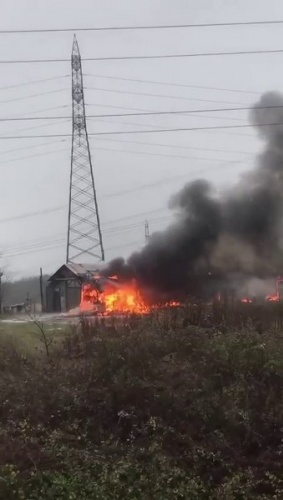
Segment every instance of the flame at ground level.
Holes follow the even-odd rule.
[[[116,276],[115,278],[115,282],[110,281],[105,284],[102,291],[98,291],[92,284],[85,284],[82,286],[80,307],[80,312],[90,312],[106,314],[116,313],[129,314],[146,314],[155,309],[162,307],[177,307],[181,305],[179,301],[173,301],[167,302],[161,305],[151,305],[147,304],[136,284],[133,282],[125,284],[120,284],[116,282]],[[109,279],[114,279],[114,276]]]
[[[252,303],[253,301],[253,300],[247,297],[245,297],[241,299],[241,302],[244,303]]]
[[[147,314],[155,310],[166,307],[176,307],[181,306],[180,302],[174,300],[157,304],[149,303],[145,298],[135,282],[125,283],[119,283],[117,276],[111,276],[105,280],[103,287],[99,286],[99,282],[93,282],[85,283],[82,287],[81,293],[80,312],[86,313],[117,314]],[[283,277],[277,277],[275,284],[275,293],[265,296],[265,302],[279,302],[280,298],[279,285],[283,283]],[[257,300],[253,297],[246,296],[240,299],[242,303],[249,304],[253,303]],[[214,299],[221,302],[221,293],[219,292]]]
[[[112,283],[114,284],[106,284],[102,292],[100,293],[89,284],[83,285],[81,295],[80,310],[83,312],[90,311],[106,313],[130,313],[145,314],[149,312],[150,308],[145,303],[138,289],[134,283],[123,285],[119,285]]]
[[[275,281],[275,293],[265,295],[265,301],[268,302],[279,302],[282,298],[282,294],[280,298],[280,286],[282,286],[283,282],[283,278],[282,276],[278,276]],[[242,304],[243,303],[250,303],[254,302],[254,299],[249,297],[245,297],[241,299]]]
[[[131,284],[132,285],[124,285],[115,290],[111,289],[112,288],[106,286],[104,291],[102,293],[100,298],[105,307],[105,312],[108,313],[112,312],[131,313],[144,314],[148,313],[150,309],[144,302],[139,291],[135,285]]]

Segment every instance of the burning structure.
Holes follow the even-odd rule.
[[[80,305],[81,299],[82,288],[85,283],[90,283],[93,288],[99,288],[97,285],[97,281],[95,277],[99,266],[96,264],[82,264],[68,263],[61,266],[49,279],[49,283],[46,290],[46,308],[47,312],[58,312],[56,313],[64,312],[77,307]]]

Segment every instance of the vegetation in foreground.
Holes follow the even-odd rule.
[[[283,397],[283,349],[281,327],[268,331],[263,328],[252,328],[247,319],[244,325],[192,326],[192,319],[176,311],[169,315],[161,314],[145,318],[128,318],[120,324],[114,322],[85,324],[44,353],[24,353],[11,346],[5,336],[0,344],[0,499],[4,500],[187,499],[197,500],[206,499],[283,499]]]

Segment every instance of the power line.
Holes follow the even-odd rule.
[[[186,114],[202,113],[219,112],[224,112],[245,111],[267,109],[282,109],[283,105],[271,105],[269,106],[244,106],[228,108],[199,109],[189,110],[147,111],[135,113],[124,113],[102,114],[88,115],[89,119],[97,118],[120,117],[143,116],[173,115]],[[70,116],[53,116],[31,117],[27,116],[27,117],[0,118],[0,122],[19,121],[39,121],[43,120],[64,119],[70,119]],[[232,119],[229,117],[225,117],[225,119]],[[222,102],[220,101],[210,101],[213,102]],[[166,97],[164,96],[158,96],[160,97]],[[135,109],[134,107],[129,109]],[[198,99],[192,99],[195,100],[200,100]],[[214,118],[219,118],[217,117],[211,117]]]
[[[136,126],[144,128],[147,128],[148,130],[155,129],[162,129],[164,125],[157,125],[149,123],[150,124],[145,124],[137,122],[132,122],[112,120],[100,119],[94,118],[96,119],[89,118],[92,122],[96,123],[100,122],[98,123],[110,124],[108,123],[114,124],[130,126]]]
[[[51,244],[47,244],[36,247],[32,247],[32,248],[21,251],[8,254],[3,253],[2,256],[5,257],[14,257],[26,254],[36,253],[42,251],[59,247],[63,242],[62,240],[59,244],[57,243],[56,245],[49,243]]]
[[[273,54],[278,54],[283,52],[283,49],[260,49],[256,50],[245,50],[237,51],[215,52],[198,53],[176,54],[162,54],[148,55],[126,56],[114,56],[96,57],[82,58],[82,61],[86,62],[103,61],[135,60],[149,60],[164,59],[183,58],[206,57],[233,56],[250,55]],[[46,64],[51,63],[68,63],[70,59],[62,58],[54,59],[48,58],[50,59],[31,59],[13,60],[9,59],[5,60],[0,60],[0,64],[38,64],[42,63]]]
[[[11,221],[23,219],[39,215],[43,215],[52,212],[54,212],[62,210],[67,210],[67,205],[62,205],[48,209],[45,209],[40,211],[28,212],[24,214],[21,214],[3,219],[0,219],[0,223],[10,222]],[[103,226],[119,222],[123,220],[129,219],[141,216],[147,215],[151,213],[155,213],[164,210],[164,207],[157,209],[140,213],[133,215],[132,215],[117,219],[105,221],[103,224]]]
[[[283,123],[266,123],[264,124],[260,124],[230,125],[221,125],[201,127],[191,127],[179,128],[161,129],[147,130],[125,131],[101,132],[97,132],[91,133],[88,135],[93,136],[116,135],[127,134],[151,133],[172,132],[192,131],[205,130],[229,129],[240,128],[251,128],[269,126],[282,126]]]
[[[35,29],[26,29],[4,30],[0,30],[0,34],[24,34],[39,33],[70,32],[104,31],[138,30],[175,29],[183,29],[188,28],[192,29],[196,28],[219,27],[244,26],[278,25],[283,24],[283,20],[266,20],[260,21],[254,20],[256,21],[238,21],[215,23],[180,24],[155,25],[125,26],[111,26],[76,28],[57,28]]]
[[[63,120],[67,119],[71,119],[71,116],[50,116],[32,117],[29,116],[25,117],[20,117],[4,118],[0,118],[0,122],[4,122],[23,121],[41,121],[46,120],[63,119]]]
[[[42,251],[51,250],[62,247],[63,240],[62,242],[53,244],[51,245],[45,245],[41,247],[33,249],[34,248],[31,249],[14,253],[7,254],[3,254],[3,257],[10,258],[28,254],[37,253]],[[115,250],[118,248],[124,248],[135,245],[137,245],[141,242],[136,241],[132,241],[132,242],[119,245],[115,245],[114,247],[106,248],[106,251]]]
[[[7,90],[9,90],[15,88],[31,85],[35,84],[48,82],[56,80],[66,78],[71,76],[69,75],[62,75],[60,76],[43,79],[26,82],[20,83],[2,87],[0,87],[0,91]]]
[[[133,108],[122,106],[111,106],[106,104],[100,105],[102,104],[95,104],[91,103],[93,104],[88,104],[88,106],[95,107],[102,107],[133,110],[138,110],[144,112],[152,112],[152,110],[147,110],[140,108]],[[212,117],[205,115],[201,114],[193,114],[193,111],[190,116],[194,116],[204,118],[214,118],[218,120],[225,120],[240,121],[244,121],[243,119],[232,117],[212,116]],[[247,136],[251,137],[253,135],[249,134],[228,132],[227,132],[225,133],[231,135],[243,136]],[[105,116],[107,117],[111,115],[110,114]]]
[[[60,92],[69,90],[68,88],[64,88],[62,89],[57,89],[40,93],[31,95],[18,97],[2,101],[0,101],[0,104],[4,104],[16,101],[33,98],[37,97],[41,97],[45,95],[48,95],[58,93]]]
[[[86,105],[89,107],[100,107],[105,108],[122,109],[134,111],[140,111],[143,113],[157,113],[159,112],[151,109],[137,108],[136,106],[135,108],[123,106],[119,106],[103,104],[95,103],[90,103]],[[104,117],[127,116],[135,115],[134,113],[126,114],[122,114],[114,113],[116,114],[96,115],[88,115],[88,118],[92,116],[93,117]],[[229,117],[229,119],[234,120],[241,120],[242,122],[242,119],[233,118]],[[221,119],[228,119],[225,117],[216,117],[214,118]],[[191,113],[195,113],[195,111],[190,109]],[[226,111],[227,108],[220,108]],[[191,116],[200,116],[196,114]],[[137,116],[139,115],[138,113]]]
[[[272,126],[281,126],[283,125],[282,121],[277,123],[252,124],[238,125],[226,125],[198,127],[191,127],[163,129],[145,130],[123,131],[97,132],[92,132],[87,135],[91,136],[104,136],[111,135],[134,134],[155,133],[159,133],[191,131],[214,130],[220,129],[249,128]],[[39,135],[17,136],[0,136],[0,140],[7,139],[25,139],[63,137],[71,137],[71,134],[48,134],[44,135]]]
[[[44,240],[33,243],[29,242],[24,245],[17,247],[12,247],[12,249],[17,251],[11,253],[3,254],[4,257],[14,257],[19,255],[26,254],[35,253],[39,251],[57,248],[61,246],[61,244],[66,241],[62,238],[60,239]],[[139,222],[126,225],[117,226],[105,232],[108,236],[116,235],[114,233],[128,232],[134,229],[142,227],[144,224],[144,220]],[[166,222],[174,219],[174,215],[166,216],[153,219],[149,219],[152,225],[157,222]],[[106,248],[107,251],[130,246],[136,244],[142,243],[139,241],[135,241],[133,242],[125,243],[111,247]],[[11,249],[7,247],[7,253]],[[159,209],[154,211],[161,211]]]
[[[133,154],[175,158],[179,158],[191,160],[215,162],[221,162],[221,165],[212,169],[199,170],[195,172],[190,172],[190,174],[199,172],[200,173],[209,170],[214,170],[226,167],[228,163],[233,165],[242,164],[250,164],[241,160],[225,160],[217,158],[206,158],[194,156],[169,155],[158,153],[151,153],[136,151],[123,150],[104,148],[98,147],[95,149],[113,152],[129,153]],[[188,175],[187,173],[184,175],[171,177],[160,180],[160,179],[151,183],[139,186],[136,188],[131,188],[124,190],[115,192],[101,197],[101,199],[113,198],[114,197],[142,190],[149,187],[166,183],[176,179],[186,178]],[[59,152],[64,152],[68,151],[66,148],[27,156],[1,161],[0,164],[11,163],[37,157],[45,156]],[[20,215],[14,218],[0,219],[0,223],[22,218]],[[39,214],[51,212],[54,210],[50,208],[50,210],[39,212]],[[31,214],[27,214],[27,216],[33,216],[38,214],[33,212]],[[63,206],[58,209],[61,210]]]
[[[48,246],[56,242],[60,242],[65,240],[62,238],[58,239],[50,239],[50,236],[48,239],[40,240],[31,240],[27,242],[22,243],[18,246],[6,247],[6,252],[13,251],[13,254],[15,249],[15,251],[22,250],[27,250],[44,246]],[[5,255],[5,251],[4,254],[2,255]]]
[[[199,109],[191,110],[163,111],[159,111],[131,113],[125,113],[105,114],[89,115],[88,118],[122,117],[141,116],[171,115],[186,114],[199,113],[222,112],[231,111],[229,112],[240,111],[260,110],[263,109],[279,109],[283,108],[283,105],[274,106],[273,104],[269,106],[244,106],[228,108]],[[226,119],[230,119],[230,117],[225,117]]]
[[[244,106],[246,107],[228,108],[202,109],[191,110],[161,111],[147,111],[136,113],[122,113],[104,114],[88,115],[88,119],[98,118],[119,117],[144,116],[169,115],[188,114],[208,112],[215,112],[236,111],[251,110],[251,106]],[[21,121],[37,121],[57,119],[70,119],[70,116],[50,116],[32,117],[28,116],[26,117],[14,117],[0,118],[0,122]],[[283,108],[283,106],[261,106],[257,107],[253,107],[253,109],[278,109]],[[230,117],[225,117],[225,119],[230,119]],[[119,106],[118,108],[124,108]],[[131,109],[136,109],[134,108],[128,108]]]
[[[33,115],[39,113],[48,111],[52,111],[60,109],[64,109],[69,108],[69,104],[65,104],[67,105],[55,106],[51,107],[29,112],[29,115]],[[26,112],[23,112],[23,113],[15,115],[9,115],[11,114],[1,117],[4,118],[10,118],[17,117],[15,118],[21,117],[26,115]]]
[[[174,175],[167,178],[159,179],[150,183],[145,184],[138,186],[135,188],[130,188],[123,190],[111,193],[101,198],[101,199],[112,198],[123,195],[127,194],[131,194],[135,192],[144,191],[142,190],[169,183],[171,183],[177,180],[185,179],[190,180],[190,176],[194,174],[199,174],[213,170],[206,168],[204,169],[198,169],[179,176]],[[212,169],[215,170],[221,169],[227,167],[227,161],[223,161],[222,163]],[[242,161],[238,161],[234,164],[242,165],[247,163]]]
[[[95,107],[105,107],[130,110],[137,111],[142,111],[141,115],[144,113],[154,113],[156,112],[148,109],[140,108],[134,108],[122,106],[113,106],[105,104],[104,105],[91,103],[93,104],[88,104],[88,106]],[[232,117],[231,116],[227,117],[219,116],[209,116],[202,114],[198,114],[191,110],[190,116],[192,116],[204,118],[214,118],[218,120],[244,121],[246,121],[244,119]],[[101,116],[105,118],[118,116],[117,117],[123,116],[123,114],[122,114],[114,113],[116,114],[111,114],[102,115]],[[101,115],[93,115],[88,115],[88,118],[94,117],[93,118],[99,117]],[[135,113],[130,113],[128,114],[124,114],[126,116],[131,116],[131,115],[135,116]],[[248,135],[246,134],[232,134],[235,135]],[[225,112],[227,108],[222,108]],[[136,115],[139,116],[139,114]]]
[[[137,240],[125,244],[117,245],[114,246],[109,248],[106,248],[106,251],[116,250],[118,248],[124,248],[129,247],[135,245],[135,246],[141,244],[139,245],[143,246],[143,243],[141,241],[137,241]]]
[[[54,106],[51,107],[38,109],[34,111],[29,112],[29,115],[35,115],[35,114],[44,112],[48,111],[52,111],[62,109],[70,108],[70,105],[68,104],[64,104],[66,105]],[[12,115],[11,118],[25,116],[25,113],[27,112],[25,112],[18,115]],[[7,118],[11,115],[6,115],[6,116],[2,118]],[[66,116],[66,118],[69,118],[71,116]],[[55,118],[57,118],[56,116]]]
[[[27,127],[19,129],[13,130],[0,136],[0,138],[5,138],[7,134],[8,134],[27,131],[55,125],[59,124],[60,123],[56,121],[56,122],[47,123],[30,127]],[[145,124],[133,122],[119,122],[111,120],[110,123],[116,123],[120,125],[138,126],[147,128],[147,130],[145,131],[153,129],[163,130],[162,126],[160,125],[149,124]],[[66,118],[68,119],[64,119],[61,123],[65,123],[69,122],[72,118]],[[99,121],[105,123],[106,123],[105,120],[101,120],[93,119],[93,121],[97,122]],[[91,135],[93,134],[88,134]]]
[[[95,87],[86,87],[86,90],[90,90],[106,92],[117,93],[121,94],[134,95],[150,97],[166,98],[182,100],[196,101],[205,102],[217,102],[225,104],[240,104],[240,103],[228,101],[211,100],[207,99],[196,98],[192,98],[179,96],[163,95],[162,94],[146,93],[138,92],[122,90],[110,89]]]
[[[224,161],[228,164],[237,164],[240,160],[225,160],[217,158],[206,158],[194,156],[178,155],[155,153],[140,151],[123,150],[106,148],[96,146],[96,150],[100,150],[105,151],[122,153],[139,155],[152,156],[186,159],[190,160],[205,161],[213,162]],[[38,153],[31,155],[0,161],[0,165],[2,164],[13,163],[18,161],[22,161],[26,159],[30,159],[32,158],[45,156],[60,152],[66,152],[69,150],[65,148],[60,148],[62,149],[58,149],[41,153]],[[250,154],[248,153],[241,153],[244,154]],[[198,149],[203,149],[202,147]],[[249,155],[252,156],[252,154]]]
[[[27,242],[22,243],[18,246],[7,247],[5,252],[1,256],[6,256],[19,255],[23,253],[32,253],[34,249],[35,251],[47,248],[52,247],[54,243],[60,243],[65,242],[64,238],[57,239],[57,234],[47,239],[41,240],[31,240]],[[126,232],[135,228],[143,227],[144,221],[134,222],[130,224],[122,225],[114,227],[104,231],[106,235],[111,236],[115,235],[115,233]],[[171,220],[175,217],[171,215],[172,216],[167,216],[151,219],[150,220],[151,223],[162,222],[169,220]],[[8,254],[10,250],[12,253]]]
[[[14,133],[20,132],[37,129],[47,127],[53,126],[58,124],[57,120],[56,122],[46,123],[40,124],[42,125],[37,125],[30,127],[26,127],[21,129],[17,129],[9,132],[8,134],[11,133],[16,132]],[[67,119],[60,123],[66,123],[70,121],[72,119],[70,118],[68,119]],[[1,138],[5,138],[6,134],[6,133],[2,135],[0,135]]]
[[[60,245],[65,242],[65,238],[55,239],[44,240],[35,242],[31,241],[24,243],[17,247],[16,246],[6,248],[6,251],[1,254],[1,257],[11,257],[20,255],[24,254],[35,253],[35,252],[54,248],[54,244],[59,244]],[[139,227],[141,224],[132,224],[131,227],[125,226],[125,229],[128,230],[133,229],[133,227]],[[117,229],[117,233],[121,229]],[[120,227],[123,228],[123,226]]]
[[[45,214],[62,210],[66,210],[67,207],[64,205],[63,206],[59,206],[44,210],[38,210],[33,212],[29,212],[27,213],[14,216],[2,219],[0,219],[0,224],[17,220],[25,219],[27,218]]]
[[[167,154],[159,153],[155,153],[140,151],[134,151],[122,149],[121,150],[117,149],[111,149],[107,148],[99,147],[96,146],[96,150],[100,150],[112,152],[126,153],[150,156],[166,157],[171,158],[178,158],[190,160],[207,161],[213,162],[224,161],[228,164],[238,163],[240,161],[238,160],[225,160],[217,158],[207,158],[191,156],[181,155]]]
[[[209,169],[205,169],[199,170],[194,172],[180,176],[174,176],[174,178],[170,177],[162,180],[162,181],[159,180],[152,183],[147,184],[133,188],[112,193],[101,198],[112,198],[116,196],[122,195],[136,191],[139,191],[156,185],[160,185],[160,183],[164,183],[171,182],[176,179],[186,178],[193,173],[201,173],[206,171]],[[2,223],[9,222],[15,220],[19,220],[34,216],[41,215],[66,209],[66,207],[64,206],[53,207],[53,208],[40,211],[26,213],[4,219],[0,219],[0,224]],[[115,223],[129,218],[133,218],[142,215],[147,215],[154,212],[162,210],[163,209],[152,210],[154,211],[144,212],[139,214],[128,216],[123,218],[105,222],[103,225],[111,223]],[[224,168],[229,161],[223,161],[223,165],[217,166],[212,169],[220,168]],[[237,164],[242,164],[245,162],[238,161]],[[15,159],[10,161],[16,161]],[[136,153],[139,154],[139,152]]]
[[[111,236],[116,234],[114,233],[127,232],[135,228],[143,227],[144,225],[144,221],[139,221],[139,222],[123,225],[114,227],[103,232],[108,236]],[[150,219],[149,222],[153,223],[167,221],[167,220],[171,220],[175,217],[171,215],[172,216],[158,217],[160,218]]]
[[[244,119],[229,117],[215,116],[211,116],[200,114],[192,114],[189,116],[193,116],[201,118],[209,118],[209,119],[213,118],[216,120],[243,121],[247,121]],[[249,133],[233,132],[225,131],[227,132],[221,132],[228,135],[238,136],[249,137],[254,137],[253,134]],[[214,133],[217,133],[219,131],[214,131]],[[124,123],[126,122],[122,122],[121,125]],[[158,128],[162,129],[161,127],[157,127]],[[152,125],[155,127],[157,126]],[[120,122],[115,122],[118,123]],[[131,125],[133,124],[132,122]]]
[[[65,142],[66,142],[66,139],[60,139],[56,141],[51,141],[39,144],[35,144],[35,145],[18,148],[8,149],[10,150],[5,150],[0,152],[1,156],[5,154],[7,154],[13,152],[13,153],[16,152],[20,151],[33,149],[44,146],[48,146],[54,144]]]
[[[17,158],[13,158],[8,160],[0,161],[0,164],[14,163],[15,162],[33,158],[38,157],[45,156],[60,152],[68,151],[68,150],[64,148],[65,149],[59,149],[42,153],[35,154]],[[1,223],[1,219],[0,221]]]
[[[159,207],[161,208],[151,210],[149,211],[142,212],[134,215],[131,215],[116,219],[104,222],[103,225],[104,226],[108,224],[116,223],[124,220],[129,219],[136,217],[145,216],[150,214],[159,212],[164,210],[164,207]]]
[[[175,83],[161,81],[151,80],[137,79],[122,77],[111,76],[105,75],[95,75],[86,73],[85,76],[95,78],[110,79],[122,81],[128,81],[133,82],[150,84],[167,86],[180,87],[192,88],[196,89],[211,90],[222,91],[236,93],[246,93],[251,94],[258,95],[261,93],[254,91],[239,89],[231,89],[215,87],[208,86],[192,85],[187,84]]]
[[[154,143],[150,142],[132,141],[116,139],[101,139],[102,142],[110,142],[125,143],[137,145],[156,146],[160,147],[164,147],[176,149],[197,150],[201,151],[205,151],[216,152],[240,154],[249,155],[253,155],[253,153],[249,151],[228,150],[209,148],[202,147],[186,146],[170,144]]]

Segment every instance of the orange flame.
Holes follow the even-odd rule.
[[[106,284],[102,293],[100,293],[89,284],[83,285],[81,295],[80,309],[82,312],[91,311],[100,311],[106,314],[111,313],[130,313],[145,314],[149,312],[149,308],[144,302],[138,289],[134,283],[123,285],[119,285],[118,288],[116,282],[114,285]]]
[[[171,302],[167,302],[165,305],[165,306],[172,307],[177,307],[181,305],[181,303],[177,301],[169,301]]]
[[[97,312],[98,310],[98,304],[100,303],[99,299],[99,295],[97,290],[89,284],[86,284],[82,286],[81,294],[80,309],[81,312]]]
[[[122,284],[117,281],[119,277],[111,276],[108,281],[104,284],[103,291],[98,291],[93,284],[87,283],[82,286],[80,308],[80,312],[99,312],[105,315],[113,313],[120,314],[146,314],[153,310],[154,310],[164,307],[177,307],[181,305],[180,302],[172,301],[162,304],[149,306],[145,301],[140,290],[134,281],[126,284]]]
[[[275,302],[279,301],[279,294],[275,293],[277,294],[271,295],[267,295],[265,299],[267,300],[265,301],[271,302]]]
[[[145,314],[149,312],[149,308],[144,302],[139,291],[134,283],[125,285],[121,285],[118,289],[114,290],[111,286],[107,286],[101,295],[101,300],[105,307],[105,312],[108,313],[114,312],[121,313],[130,313]]]
[[[244,303],[252,303],[253,302],[252,299],[245,297],[241,299],[241,302]]]
[[[278,277],[277,277],[275,285],[276,291],[276,292],[277,293],[268,295],[265,297],[266,301],[271,302],[279,302],[280,299],[279,286],[282,282],[282,278],[280,276]]]

